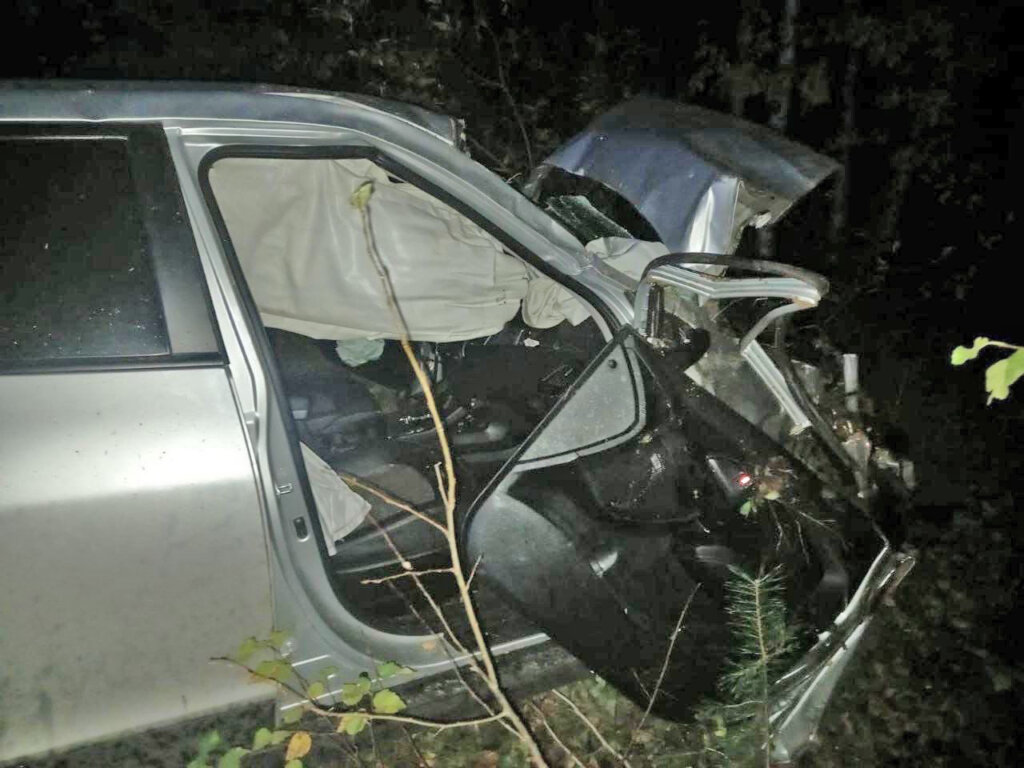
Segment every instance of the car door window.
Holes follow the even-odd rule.
[[[115,139],[64,141],[26,139],[0,143],[5,171],[0,180],[4,210],[0,225],[0,282],[4,286],[0,303],[0,348],[6,360],[53,359],[167,354],[168,342],[138,201],[131,184],[126,143]]]
[[[0,366],[4,370],[85,364],[156,363],[185,355],[217,357],[218,346],[197,255],[160,129],[154,126],[104,129],[5,129],[0,134],[0,156],[5,172],[0,178]]]

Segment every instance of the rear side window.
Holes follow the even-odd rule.
[[[0,369],[93,365],[148,364],[219,357],[219,346],[194,243],[160,128],[153,126],[119,130],[4,129],[0,136],[0,275]]]
[[[167,354],[169,345],[138,198],[133,189],[126,141],[113,138],[85,140],[34,139],[0,141],[0,200],[4,200],[0,214],[0,352],[5,360],[49,360],[88,357],[116,357]]]

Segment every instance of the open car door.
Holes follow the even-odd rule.
[[[695,704],[712,695],[727,666],[734,629],[728,609],[728,583],[739,572],[753,575],[780,568],[790,620],[821,632],[832,625],[887,542],[872,520],[842,489],[828,488],[764,430],[685,373],[713,350],[711,333],[665,312],[648,294],[655,273],[684,280],[687,268],[661,266],[640,286],[648,306],[642,328],[624,327],[609,342],[477,500],[465,518],[462,538],[469,563],[480,559],[479,576],[498,588],[521,612],[601,676],[644,707],[660,678],[654,712],[673,718],[687,717]]]

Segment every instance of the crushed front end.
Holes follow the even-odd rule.
[[[525,191],[582,240],[593,268],[616,277],[634,308],[634,323],[653,377],[667,383],[662,396],[687,449],[644,457],[657,465],[672,461],[706,472],[718,489],[703,491],[693,529],[676,535],[680,556],[704,590],[718,591],[736,569],[753,572],[778,566],[785,575],[786,610],[804,632],[796,663],[777,678],[770,693],[771,759],[788,763],[811,743],[821,715],[880,603],[913,568],[913,557],[901,552],[903,521],[913,485],[913,466],[879,443],[860,392],[856,356],[847,355],[817,367],[793,360],[788,348],[789,321],[794,313],[816,307],[828,290],[828,281],[813,272],[784,264],[734,256],[745,228],[770,226],[838,168],[833,161],[754,124],[693,106],[638,98],[602,116],[545,161],[530,178]]]

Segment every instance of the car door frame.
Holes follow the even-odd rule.
[[[495,198],[506,197],[537,212],[534,206],[473,160],[444,142],[429,140],[401,125],[396,130],[406,141],[399,145],[392,137],[328,127],[269,125],[256,131],[251,124],[221,123],[206,125],[165,123],[188,208],[209,266],[211,282],[223,296],[222,306],[237,338],[227,347],[248,370],[246,417],[266,505],[273,577],[275,624],[293,634],[289,651],[294,665],[307,675],[329,665],[339,669],[329,684],[330,689],[372,666],[375,659],[394,658],[415,669],[415,678],[448,671],[453,661],[464,662],[455,649],[433,642],[433,636],[401,636],[375,630],[346,613],[334,592],[324,566],[325,545],[298,447],[298,438],[266,337],[206,179],[206,171],[218,158],[267,156],[366,158],[431,194],[473,220],[532,267],[569,288],[590,307],[607,337],[632,311],[627,300],[610,309],[607,296],[619,296],[621,287],[592,270],[583,276],[577,254],[564,248]],[[538,634],[500,644],[491,650],[500,655],[545,642],[546,636]],[[482,190],[465,179],[479,175],[497,189]],[[558,224],[542,213],[544,223],[565,234]],[[295,536],[296,526],[311,533],[303,538]]]

